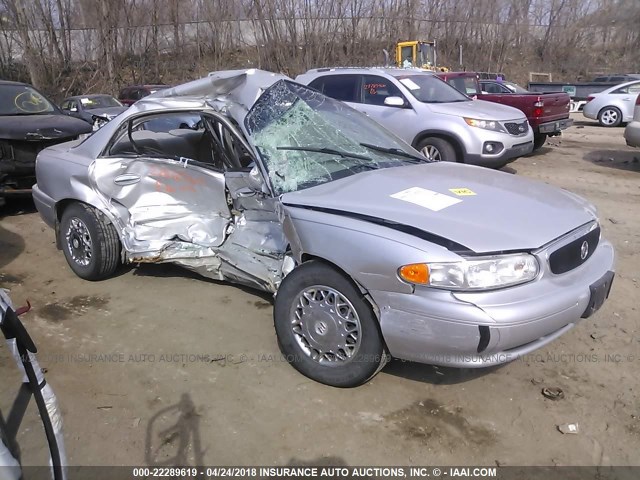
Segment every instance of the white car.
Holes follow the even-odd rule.
[[[635,105],[634,116],[631,122],[627,124],[625,130],[624,135],[627,145],[634,147],[640,147],[640,93],[636,99]]]
[[[598,120],[601,126],[608,127],[616,127],[624,123],[631,121],[634,113],[634,103],[640,91],[640,80],[636,80],[622,84],[617,85],[601,92],[589,95],[587,99],[587,103],[584,107],[583,112],[584,116],[591,119]]]

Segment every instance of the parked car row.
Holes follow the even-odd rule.
[[[343,101],[372,118],[421,152],[429,159],[437,161],[454,161],[498,168],[533,150],[533,133],[523,112],[517,109],[473,99],[444,82],[435,74],[412,69],[344,68],[324,68],[310,71],[297,77],[296,81],[310,86],[330,97]]]
[[[283,75],[257,70],[225,71],[145,97],[85,139],[52,146],[39,153],[33,197],[40,215],[50,227],[71,269],[81,278],[97,281],[112,276],[122,263],[175,263],[210,278],[243,284],[275,294],[274,323],[280,348],[294,368],[318,382],[341,387],[359,386],[375,375],[391,356],[419,362],[460,367],[482,367],[511,361],[553,341],[599,309],[609,295],[614,276],[614,247],[602,237],[596,208],[578,195],[515,175],[459,163],[434,161],[427,139],[439,138],[424,127],[425,117],[438,115],[441,130],[465,132],[460,160],[509,161],[502,151],[487,152],[487,144],[510,152],[521,143],[532,149],[532,132],[522,111],[472,100],[433,75],[413,71],[374,69],[309,71],[295,82]],[[186,115],[199,120],[168,131],[154,126],[159,119],[178,126]]]

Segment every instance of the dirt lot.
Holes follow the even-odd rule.
[[[604,234],[616,245],[618,275],[610,298],[601,311],[532,357],[497,368],[481,370],[455,370],[394,361],[366,386],[345,391],[313,383],[280,360],[272,322],[271,298],[249,290],[202,279],[178,268],[152,265],[123,269],[116,278],[94,284],[74,276],[55,246],[53,235],[28,203],[14,204],[0,213],[0,285],[9,289],[16,304],[30,298],[34,309],[22,318],[41,350],[40,359],[62,405],[69,462],[76,465],[249,464],[299,464],[370,465],[393,464],[610,465],[637,464],[640,445],[640,334],[638,325],[640,286],[640,151],[625,147],[621,129],[603,129],[575,114],[576,125],[533,156],[518,160],[505,170],[569,189],[588,198],[598,206]],[[44,439],[32,408],[20,438],[25,463],[45,463]],[[20,381],[3,347],[0,351],[0,408],[6,413]],[[540,395],[544,386],[563,388],[566,397],[555,402]],[[579,435],[562,435],[555,426],[569,422],[579,424]]]

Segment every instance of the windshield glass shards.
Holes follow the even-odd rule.
[[[291,82],[282,80],[276,83],[265,92],[254,105],[245,119],[245,126],[263,160],[276,194],[300,190],[365,171],[414,163],[419,154],[408,145],[370,119],[348,106],[311,89]]]

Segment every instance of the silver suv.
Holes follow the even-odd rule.
[[[499,168],[533,150],[533,133],[524,114],[516,108],[478,100],[473,100],[430,73],[418,69],[338,68],[322,68],[311,70],[297,77],[296,81],[307,85],[329,96],[342,101],[368,115],[420,151],[430,160],[456,161],[490,167]]]

